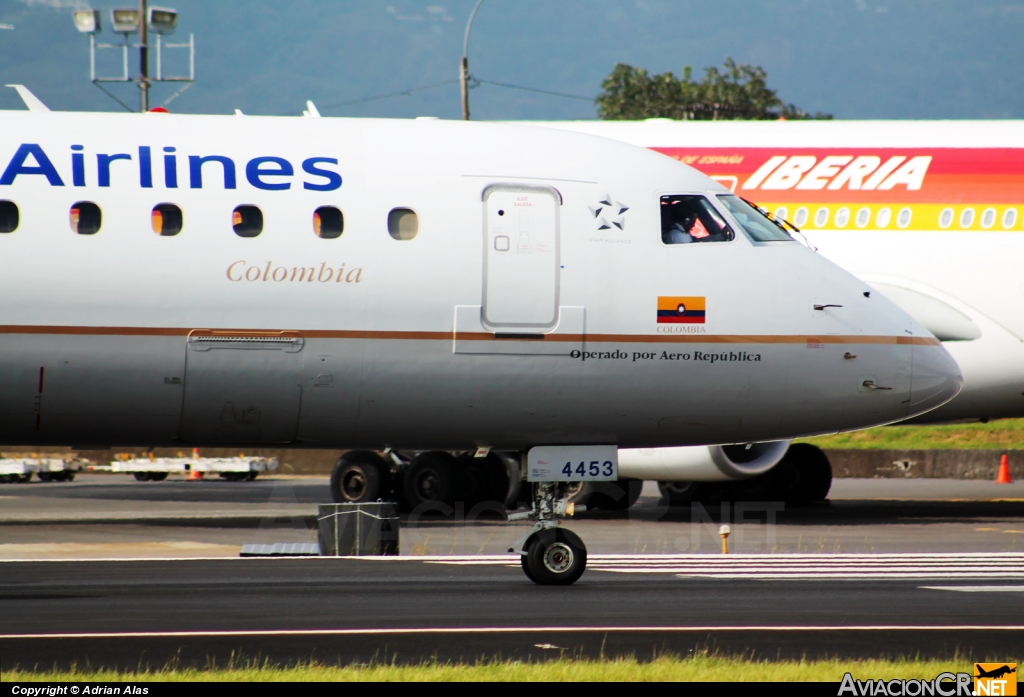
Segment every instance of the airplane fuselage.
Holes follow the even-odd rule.
[[[0,439],[6,443],[87,445],[286,444],[309,447],[522,448],[541,443],[609,443],[649,446],[769,440],[887,423],[934,407],[956,393],[959,372],[933,336],[873,289],[793,240],[758,242],[745,235],[717,197],[729,191],[679,162],[633,146],[543,129],[452,122],[0,112],[0,199],[18,207],[17,229],[0,235]],[[661,208],[669,196],[702,196],[736,231],[732,241],[665,244]]]
[[[737,194],[794,223],[823,254],[889,296],[941,339],[964,371],[964,388],[955,400],[916,419],[922,421],[1024,416],[1024,280],[1018,269],[1024,250],[1024,131],[1020,121],[891,121],[683,122],[655,118],[644,122],[545,122],[547,126],[599,135],[649,148],[699,169]]]

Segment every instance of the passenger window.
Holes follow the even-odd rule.
[[[102,214],[100,209],[95,203],[89,202],[78,202],[71,207],[70,212],[70,223],[72,231],[78,234],[87,235],[95,234],[100,230],[102,222]]]
[[[313,216],[313,225],[315,234],[319,237],[326,239],[335,239],[342,235],[344,227],[344,220],[342,212],[337,207],[326,206],[316,209]]]
[[[19,224],[19,211],[17,205],[10,201],[0,201],[0,233],[7,233],[14,232],[17,228]]]
[[[263,229],[263,216],[262,212],[258,207],[250,205],[240,205],[234,209],[233,216],[233,228],[235,233],[240,237],[251,238],[259,236]]]
[[[696,242],[718,242],[734,240],[734,233],[721,215],[704,196],[694,195],[661,196],[661,213],[662,239],[665,244],[684,244]]]
[[[731,195],[720,195],[719,199],[736,219],[743,231],[755,242],[783,241],[792,241],[791,236],[782,228],[780,224],[771,219],[759,208],[737,196]]]
[[[418,233],[418,217],[416,213],[410,209],[404,208],[396,208],[389,213],[388,220],[388,227],[389,233],[395,240],[410,240],[416,237]]]
[[[160,236],[175,236],[182,230],[183,224],[183,217],[181,209],[177,206],[172,204],[160,204],[152,209],[151,222],[153,231]]]

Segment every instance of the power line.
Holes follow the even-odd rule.
[[[123,102],[117,97],[106,89],[100,84],[97,82],[93,82],[93,84],[106,94],[123,107],[129,112],[134,113],[134,110]]]
[[[438,88],[459,82],[459,80],[448,80],[441,82],[395,92],[368,97],[319,107],[321,111],[401,96],[407,96],[417,92]],[[592,102],[594,98],[577,95],[505,83],[472,78],[476,84],[487,84],[506,88],[515,89],[572,99]]]
[[[428,90],[460,82],[456,79],[433,84],[392,93],[378,95],[360,99],[327,105],[319,108],[321,111],[351,105],[363,103],[400,96],[407,96],[420,91]]]
[[[535,88],[504,83],[474,78],[477,83],[484,84],[488,84],[507,88],[516,89],[573,99],[588,101],[593,101],[594,97],[588,97]]]

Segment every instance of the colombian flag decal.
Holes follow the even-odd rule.
[[[706,301],[705,297],[659,296],[657,307],[657,323],[690,324],[705,324],[705,317]]]

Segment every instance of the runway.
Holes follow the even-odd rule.
[[[211,560],[8,562],[0,563],[0,668],[84,664],[115,667],[162,666],[171,659],[187,664],[225,663],[233,654],[285,663],[314,659],[331,662],[466,660],[495,656],[538,659],[561,654],[647,657],[668,651],[683,655],[705,649],[765,657],[877,657],[882,655],[985,656],[998,660],[1024,654],[1024,554],[934,555],[714,555],[595,555],[582,581],[569,588],[537,587],[524,578],[515,555],[338,559],[215,559]]]
[[[284,663],[314,659],[329,662],[468,660],[497,656],[535,660],[563,654],[648,657],[668,651],[683,655],[703,649],[764,657],[980,656],[1003,660],[1024,654],[1024,483],[998,487],[990,482],[941,480],[836,480],[829,505],[789,509],[773,503],[668,509],[649,491],[627,513],[592,512],[565,523],[583,537],[591,554],[587,574],[572,588],[542,588],[529,583],[507,548],[529,527],[471,511],[402,517],[401,559],[239,559],[243,543],[311,543],[317,503],[329,497],[324,478],[272,478],[244,484],[216,481],[143,483],[121,476],[90,475],[70,483],[0,485],[0,567],[0,668],[64,665],[163,667],[170,660],[202,666],[240,656]],[[719,555],[718,524],[731,523],[730,555]]]
[[[788,509],[779,503],[694,506],[671,510],[658,499],[656,486],[649,482],[638,504],[625,512],[588,512],[571,521],[593,554],[670,554],[715,552],[719,547],[718,524],[731,523],[730,550],[747,553],[793,553],[1024,552],[1024,482],[998,486],[990,482],[950,480],[839,480],[834,482],[829,505]],[[171,480],[157,483],[139,482],[125,475],[83,475],[71,483],[0,484],[0,559],[188,557],[237,557],[243,544],[315,543],[316,503],[330,500],[326,478],[269,478],[247,483]],[[403,555],[495,554],[504,552],[529,526],[528,521],[509,525],[492,512],[457,509],[449,516],[403,516],[400,548]]]

